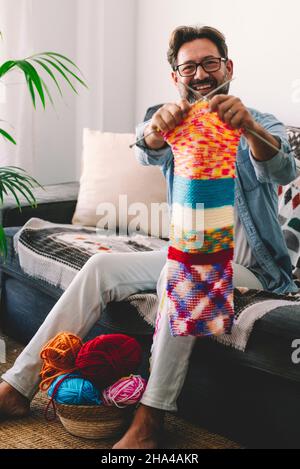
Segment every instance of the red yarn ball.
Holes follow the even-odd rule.
[[[120,378],[134,372],[140,364],[142,356],[142,352],[140,344],[133,338],[123,334],[110,334],[106,335],[101,335],[85,343],[81,348],[76,358],[75,364],[84,378],[90,380],[97,388],[102,389],[110,385],[115,382]]]

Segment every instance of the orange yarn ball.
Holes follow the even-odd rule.
[[[46,344],[41,351],[40,356],[43,361],[43,365],[40,374],[41,378],[40,389],[44,391],[48,389],[52,382],[56,377],[66,373],[71,373],[76,369],[75,360],[79,351],[82,346],[82,340],[74,334],[67,332],[61,332],[49,341]]]

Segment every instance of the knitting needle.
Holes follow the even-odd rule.
[[[283,152],[270,142],[261,136],[256,132],[252,130],[247,127],[245,127],[245,130],[255,136],[270,147],[278,152],[284,153]],[[225,82],[216,88],[200,99],[200,101],[202,100],[206,100],[216,92],[224,86],[228,84],[236,78],[233,78]],[[184,84],[187,88],[191,89],[193,88],[191,88]]]
[[[187,89],[193,92],[194,94],[199,96],[199,98],[196,102],[206,101],[208,97],[212,95],[217,91],[235,79],[233,78],[229,80],[228,80],[220,85],[205,96],[204,96],[198,91],[181,82],[179,82],[181,86],[182,85]],[[135,141],[133,144],[129,145],[129,148],[133,148],[136,144],[142,141],[149,136],[155,133],[160,131],[160,129],[156,128],[158,129],[153,130],[146,135]]]
[[[133,148],[136,144],[140,142],[149,136],[155,133],[160,131],[160,129],[156,128],[157,129],[153,130],[146,135],[135,141],[133,144],[129,145],[129,148]],[[181,85],[185,87],[187,89],[191,91],[195,94],[197,98],[201,98],[199,100],[203,99],[204,98],[201,93],[197,91],[185,84],[181,82],[179,82],[179,85]]]
[[[243,128],[248,132],[255,136],[259,139],[277,152],[284,154],[282,151],[270,142],[264,138],[256,132],[252,130],[247,127]],[[207,94],[207,95],[202,99],[207,100],[207,98],[211,96],[217,91],[223,87],[224,85],[228,84],[236,78],[232,78],[232,79],[225,82],[221,85]]]
[[[273,149],[278,153],[282,153],[284,156],[284,152],[280,149],[274,145],[270,142],[268,141],[256,132],[246,127],[244,129],[248,132],[255,136],[263,142]]]
[[[245,127],[245,130],[255,136],[259,139],[277,152],[284,154],[281,150],[261,136],[256,132],[252,130],[247,127]],[[228,84],[236,78],[232,78],[232,79],[225,82],[215,89],[213,90],[203,97],[203,100],[207,100],[207,98],[211,96],[217,91],[223,87],[224,85]]]
[[[203,100],[207,101],[210,96],[211,96],[226,85],[232,82],[235,78],[235,77],[232,78],[226,81],[210,92],[202,98]],[[200,100],[201,102],[201,99]]]
[[[208,101],[208,98],[211,96],[226,85],[232,82],[235,78],[234,76],[233,78],[226,81],[210,92],[207,95],[203,96],[199,91],[195,90],[186,84],[181,82],[180,81],[180,85],[182,85],[187,89],[193,92],[197,97],[198,94],[199,98],[197,102],[206,101]],[[284,154],[281,150],[261,136],[256,132],[252,130],[245,126],[245,130],[263,142],[278,153],[280,153]],[[160,130],[158,128],[150,132],[145,136],[137,140],[137,141],[130,145],[130,149],[145,138],[158,131]]]
[[[147,137],[155,133],[160,131],[160,129],[156,128],[157,129],[153,130],[146,135],[135,141],[133,144],[129,145],[129,148],[133,148],[136,144],[143,140]],[[203,100],[203,97],[201,93],[197,91],[185,84],[181,82],[179,82],[179,85],[181,85],[193,92],[193,93],[198,96],[195,97],[202,98]]]
[[[181,82],[179,82],[179,85],[181,85],[185,87],[187,89],[193,92],[198,99],[196,100],[199,101],[204,100],[204,99],[203,95],[199,92],[195,90],[187,85]],[[157,129],[153,130],[146,135],[135,141],[133,144],[129,145],[129,148],[133,148],[136,144],[143,140],[147,137],[155,133],[160,131],[160,129],[156,128]]]
[[[278,153],[282,153],[284,156],[284,154],[281,150],[261,136],[256,132],[246,127],[245,130],[255,136],[260,140],[276,151]],[[139,139],[128,147],[132,148],[138,143],[143,140],[150,135],[160,130],[154,130],[150,132],[145,136]]]
[[[186,84],[182,82],[179,82],[179,84],[183,86],[187,89],[195,94],[195,96],[199,98],[196,102],[207,101],[208,101],[208,98],[228,84],[232,82],[235,78],[236,77],[234,77],[230,79],[221,84],[206,95],[205,96],[201,94],[202,93],[198,91],[193,89],[193,88]]]
[[[139,139],[134,142],[134,143],[129,145],[129,148],[133,148],[136,144],[142,141],[147,137],[155,133],[161,131],[157,128],[156,130],[153,130],[146,135],[145,135]]]
[[[180,86],[182,86],[187,90],[191,91],[197,99],[196,98],[196,103],[199,100],[204,100],[204,96],[198,91],[193,89],[193,88],[186,84],[182,82],[178,82],[180,88]]]

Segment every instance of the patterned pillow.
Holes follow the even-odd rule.
[[[287,126],[286,129],[289,139],[289,141],[293,151],[294,151],[295,157],[297,161],[297,166],[300,166],[300,128],[298,127]]]
[[[285,239],[288,249],[293,267],[293,272],[298,279],[300,279],[300,175],[295,181],[283,187],[279,187],[279,219]]]
[[[295,278],[300,279],[300,175],[296,179],[288,185],[279,187],[279,219],[286,242],[293,267],[293,271]],[[288,126],[286,129],[292,149],[294,152],[296,159],[297,167],[300,168],[300,128]]]

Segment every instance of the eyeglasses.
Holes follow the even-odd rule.
[[[179,72],[180,76],[185,77],[187,77],[195,75],[198,67],[201,66],[205,72],[209,73],[211,72],[215,72],[219,70],[221,66],[221,62],[225,62],[228,60],[225,58],[219,58],[211,57],[213,58],[208,58],[198,63],[192,62],[181,64],[175,67],[174,70]]]

